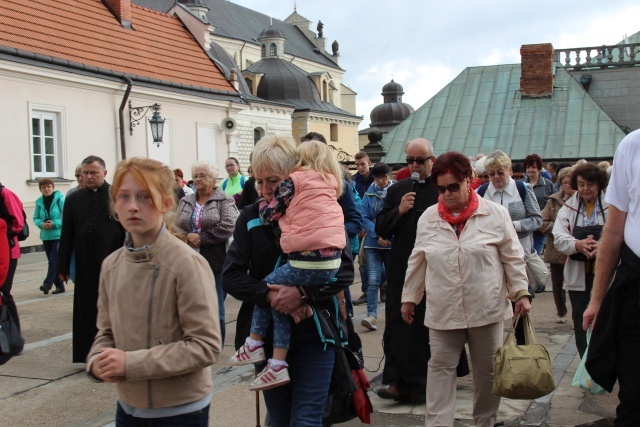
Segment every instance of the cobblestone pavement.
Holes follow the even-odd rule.
[[[38,289],[46,271],[46,259],[43,253],[24,254],[19,262],[13,290],[16,299],[27,344],[23,353],[0,368],[0,426],[113,426],[116,395],[113,385],[94,383],[85,376],[82,364],[71,364],[71,322],[74,285],[70,284],[65,294],[44,296]],[[546,292],[535,297],[532,312],[538,340],[546,346],[552,357],[557,390],[550,395],[534,401],[503,400],[499,412],[499,422],[506,426],[611,426],[617,399],[615,389],[613,395],[591,396],[571,386],[571,380],[578,364],[571,323],[556,324],[552,293]],[[251,367],[229,368],[226,362],[233,352],[232,346],[239,302],[229,297],[226,301],[227,319],[227,335],[224,350],[219,362],[213,366],[214,395],[212,400],[210,426],[256,426],[256,393],[248,391],[248,385],[254,376]],[[384,305],[381,305],[377,331],[367,331],[359,325],[366,312],[366,306],[355,307],[355,326],[363,341],[367,374],[375,388],[369,392],[374,408],[371,426],[424,426],[425,405],[407,405],[379,399],[374,390],[379,386],[384,363],[381,342],[384,325]],[[470,377],[459,378],[456,403],[456,426],[472,426],[471,408],[472,382]],[[351,287],[353,296],[361,295],[359,281]],[[265,419],[265,408],[261,398],[258,406],[261,420]],[[361,426],[360,421],[341,424],[347,426]]]

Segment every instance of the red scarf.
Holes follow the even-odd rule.
[[[442,196],[438,198],[438,212],[441,218],[446,221],[457,229],[456,233],[459,235],[459,232],[463,229],[466,222],[477,209],[479,205],[479,197],[475,191],[470,191],[469,202],[458,216],[454,216],[452,212],[448,209],[442,200]]]

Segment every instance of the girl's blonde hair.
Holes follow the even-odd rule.
[[[138,184],[148,192],[153,207],[157,212],[162,213],[165,208],[167,208],[163,215],[165,223],[170,232],[178,237],[182,238],[173,224],[173,219],[175,212],[174,186],[175,182],[174,174],[170,168],[158,161],[147,158],[139,157],[135,157],[121,161],[118,165],[113,180],[110,197],[111,199],[111,209],[115,217],[117,217],[113,208],[123,179],[126,174],[131,174]]]
[[[342,168],[327,144],[317,140],[311,140],[300,143],[299,150],[299,161],[296,167],[305,170],[312,170],[321,174],[327,183],[331,184],[329,176],[332,175],[335,177],[337,184],[337,197],[341,196],[343,188],[343,177]]]

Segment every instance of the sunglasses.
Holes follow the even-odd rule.
[[[525,175],[520,175],[514,174],[513,177],[514,179],[519,180],[523,180],[525,179]]]
[[[408,157],[406,159],[406,163],[409,165],[413,164],[414,162],[418,164],[419,165],[424,165],[426,161],[434,157],[432,156],[430,156],[426,158],[416,157],[418,158]]]
[[[447,190],[451,193],[454,193],[459,191],[461,187],[461,183],[452,183],[446,186],[436,185],[436,188],[439,194],[444,194]]]
[[[502,177],[506,175],[505,171],[501,170],[500,170],[496,172],[492,171],[487,174],[491,177],[498,176]]]

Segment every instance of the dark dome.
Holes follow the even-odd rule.
[[[278,29],[272,26],[266,28],[262,31],[258,37],[258,41],[262,38],[281,38],[285,39],[285,38],[282,32]]]
[[[377,106],[371,111],[370,116],[371,124],[370,122],[370,127],[377,127],[382,128],[388,126],[395,126],[405,120],[415,110],[409,104],[394,102],[387,103],[384,103]]]
[[[331,103],[322,101],[320,94],[314,82],[310,79],[305,71],[290,62],[275,58],[265,58],[249,66],[247,70],[254,73],[263,74],[257,89],[257,96],[262,99],[291,104],[297,110],[307,110],[321,111],[342,114],[349,114]]]
[[[403,87],[398,83],[394,82],[393,78],[389,83],[385,84],[382,89],[382,95],[393,93],[404,94]]]

